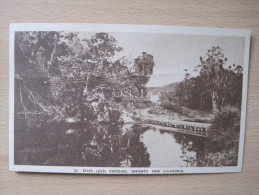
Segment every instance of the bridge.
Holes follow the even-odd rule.
[[[154,120],[146,119],[142,119],[142,123],[140,123],[144,126],[149,126],[154,127],[160,130],[164,130],[167,131],[180,133],[192,135],[204,137],[208,137],[208,128],[204,127],[200,127],[192,125],[179,124],[175,124],[171,122],[167,122]]]

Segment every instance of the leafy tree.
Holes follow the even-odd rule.
[[[200,84],[204,87],[204,91],[210,93],[213,111],[217,111],[220,106],[227,104],[235,104],[240,105],[241,98],[240,96],[242,92],[242,68],[240,65],[236,66],[235,65],[226,67],[227,58],[225,58],[223,53],[220,47],[212,47],[212,49],[207,52],[204,57],[200,57],[201,64],[197,65],[195,70],[199,72]],[[233,96],[238,97],[238,99],[234,98],[232,99]]]
[[[37,73],[46,74],[46,76],[49,76],[50,70],[56,62],[58,53],[58,47],[62,45],[61,42],[61,37],[63,37],[62,33],[60,32],[48,31],[50,32],[41,31],[36,32],[17,32],[15,35],[15,45],[16,59],[21,63],[17,67],[17,71],[22,74],[27,73],[31,74],[32,73]]]
[[[106,120],[112,117],[108,115],[112,113],[111,97],[104,93],[112,91],[112,77],[115,77],[118,81],[119,73],[117,76],[114,71],[109,71],[115,66],[111,59],[121,48],[116,45],[116,40],[108,35],[107,33],[97,33],[88,40],[79,41],[77,37],[73,37],[73,44],[68,44],[70,46],[74,44],[78,47],[71,47],[66,56],[62,57],[62,62],[58,65],[61,72],[60,77],[66,85],[66,89],[63,91],[66,104],[68,107],[66,113],[72,112],[70,116],[76,118],[80,116],[80,120],[83,121],[89,120],[91,116],[98,116],[100,121],[106,117],[101,115],[103,112],[107,112]]]
[[[138,90],[141,97],[143,97],[146,89],[146,85],[148,82],[150,78],[150,75],[152,75],[154,66],[154,62],[153,57],[152,55],[145,52],[144,53],[143,51],[142,56],[137,57],[134,61],[134,65],[133,68],[135,75],[133,76],[133,80],[135,80],[135,85]]]

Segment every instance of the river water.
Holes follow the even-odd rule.
[[[17,153],[15,160],[16,164],[46,165],[65,166],[111,167],[184,167],[199,166],[198,162],[204,149],[205,138],[155,129],[155,127],[145,127],[135,124],[100,124],[95,127],[90,127],[86,129],[78,128],[71,128],[66,130],[53,126],[53,128],[41,127],[43,128],[32,132],[27,132],[23,137],[24,142],[16,146]],[[20,135],[16,133],[17,140]]]
[[[147,153],[149,153],[150,159],[150,163],[151,161],[150,167],[186,167],[197,166],[197,162],[199,161],[200,155],[203,152],[204,148],[203,148],[205,140],[204,138],[187,135],[152,129],[151,129],[144,132],[140,137],[140,141],[143,142],[147,149]]]
[[[196,153],[197,153],[194,148],[192,148],[193,143],[191,139],[186,142],[184,147],[182,142],[178,143],[175,137],[176,135],[172,133],[164,132],[163,134],[158,130],[148,130],[141,135],[141,140],[145,145],[150,156],[150,159],[151,163],[150,167],[178,167],[195,166],[197,157]]]

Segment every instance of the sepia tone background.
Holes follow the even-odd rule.
[[[90,0],[75,1],[69,0],[36,0],[32,1],[26,0],[0,0],[0,37],[1,41],[0,48],[0,140],[0,194],[55,194],[59,193],[66,194],[202,194],[259,194],[259,188],[259,81],[259,19],[259,0],[240,1],[236,0],[209,0],[189,1],[177,0],[171,1],[167,0],[157,1],[145,0],[147,1],[129,0],[112,1]],[[10,172],[8,166],[8,63],[9,23],[26,22],[71,23],[87,23],[140,24],[186,26],[252,29],[250,60],[248,102],[243,172],[239,173],[196,175],[134,176],[115,176],[81,175],[25,173]]]

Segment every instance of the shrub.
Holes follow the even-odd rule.
[[[168,111],[163,108],[159,106],[157,106],[150,108],[148,111],[148,113],[153,114],[160,115],[164,115],[168,114]]]
[[[199,166],[203,167],[207,167],[224,166],[235,166],[237,165],[238,157],[238,148],[233,148],[229,150],[222,150],[221,152],[209,153],[208,153],[198,162]]]
[[[212,122],[212,129],[221,129],[222,131],[226,131],[230,130],[232,131],[239,132],[240,126],[240,111],[238,108],[231,106],[227,106],[222,108],[217,112],[216,113]]]
[[[135,99],[133,103],[135,108],[140,109],[142,109],[150,107],[152,104],[153,103],[149,100],[143,99]]]
[[[163,108],[164,108],[173,112],[179,113],[182,114],[183,112],[182,107],[180,105],[168,102],[163,102],[165,103],[162,103]]]
[[[111,110],[109,113],[109,122],[116,123],[118,122],[120,118],[121,112],[117,110]]]
[[[240,111],[237,107],[228,106],[220,109],[215,115],[213,120],[212,121],[212,125],[209,131],[209,135],[212,139],[212,140],[211,144],[213,149],[219,151],[224,149],[228,149],[236,147],[238,147],[239,140],[240,122]]]

